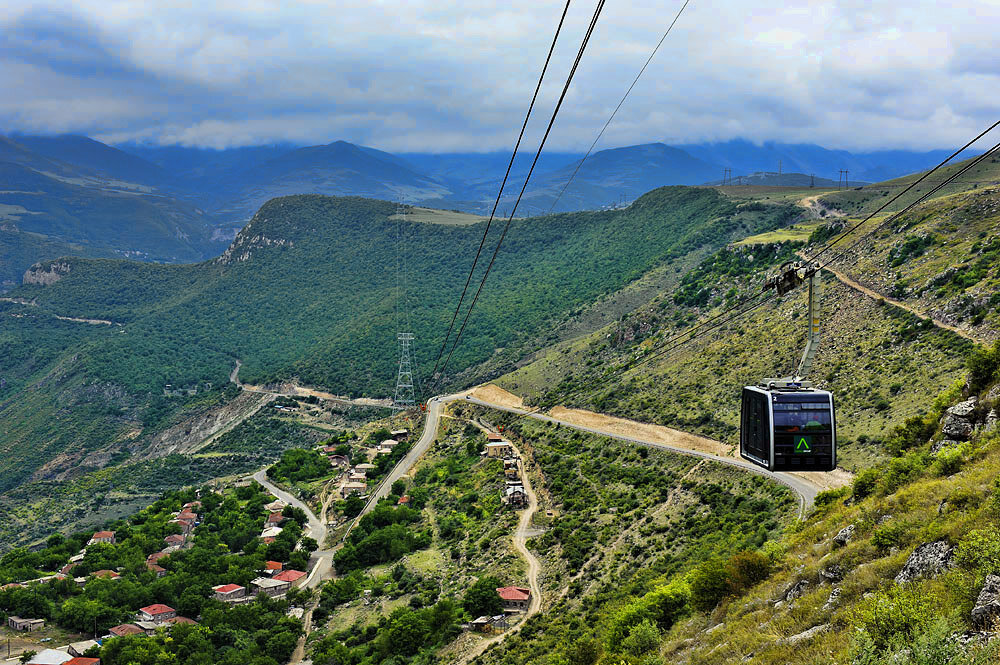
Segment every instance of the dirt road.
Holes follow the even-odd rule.
[[[851,475],[845,472],[830,474],[795,474],[770,472],[742,459],[732,456],[730,447],[720,442],[713,442],[716,450],[726,450],[724,456],[701,448],[706,444],[691,445],[690,434],[667,428],[657,432],[658,436],[650,437],[645,427],[660,427],[587,412],[593,424],[581,424],[578,417],[571,420],[489,402],[469,394],[464,399],[469,402],[543,421],[561,425],[635,444],[659,448],[712,460],[740,468],[745,471],[765,476],[790,488],[799,497],[799,515],[801,519],[812,505],[818,492],[848,483]],[[633,427],[627,435],[620,432],[622,423],[629,423]],[[614,426],[606,428],[601,423],[601,417],[612,419]],[[668,436],[668,441],[662,440],[660,436]],[[823,480],[815,476],[827,476]],[[570,411],[581,413],[576,409]]]
[[[893,299],[863,285],[839,270],[824,265],[823,270],[830,272],[843,284],[875,300],[880,300],[905,310],[923,320],[929,321],[938,328],[950,331],[964,338],[987,346],[991,341],[979,336],[936,319],[921,310],[900,301]],[[799,253],[802,258],[808,258]]]
[[[239,378],[239,372],[241,368],[241,363],[238,359],[234,368],[230,375],[230,381],[245,391],[287,397],[313,397],[325,401],[330,401],[350,406],[373,407],[401,410],[403,408],[392,405],[392,400],[386,399],[362,398],[350,398],[291,383],[282,384],[279,389],[271,389],[261,386],[243,383]]]

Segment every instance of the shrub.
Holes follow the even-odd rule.
[[[712,558],[699,565],[693,572],[690,579],[691,599],[691,604],[696,610],[706,612],[715,608],[721,600],[729,594],[731,587],[731,581],[725,560],[721,558]]]
[[[873,493],[881,475],[878,469],[873,468],[869,468],[862,471],[856,475],[852,485],[852,495],[855,500],[861,500],[869,496]]]
[[[1000,573],[1000,531],[993,527],[971,531],[960,541],[956,548],[956,559],[960,565],[984,574],[993,574]]]
[[[769,577],[771,572],[771,562],[767,556],[758,552],[745,551],[737,553],[730,557],[726,564],[726,571],[729,578],[730,591],[731,595],[739,595]]]
[[[990,348],[975,347],[971,352],[967,360],[967,368],[969,373],[968,380],[969,390],[973,393],[978,393],[992,383],[997,380],[1000,367],[1000,339]]]
[[[935,607],[934,599],[911,584],[905,587],[893,585],[886,589],[877,592],[857,609],[854,616],[856,624],[864,630],[878,649],[885,649],[897,639],[909,640],[932,619]]]
[[[622,646],[625,651],[635,656],[639,656],[657,647],[659,643],[659,631],[652,621],[646,619],[631,628],[629,634],[623,641]]]
[[[961,470],[965,460],[965,455],[970,449],[967,443],[949,448],[939,452],[932,466],[934,473],[939,476],[949,476]]]
[[[893,547],[900,545],[905,531],[905,525],[894,522],[889,522],[876,528],[871,537],[871,541],[874,546],[881,550],[887,550]]]
[[[844,486],[839,488],[821,491],[816,496],[813,504],[817,507],[823,507],[831,504],[851,494],[852,488],[848,486]]]

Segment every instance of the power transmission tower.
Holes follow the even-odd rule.
[[[403,223],[407,210],[400,198],[397,207],[396,263],[397,309],[396,316],[397,330],[403,329],[410,330],[410,320],[407,296],[407,285],[408,275],[406,269],[404,253],[402,245],[402,231]],[[414,333],[401,331],[396,333],[400,346],[400,356],[394,400],[394,405],[407,407],[415,405],[415,395],[413,375],[410,356],[410,344],[414,338]]]
[[[732,184],[731,168],[724,168],[723,186]]]
[[[813,188],[815,185],[815,174],[811,174],[810,177],[810,188]]]
[[[414,338],[414,334],[407,332],[398,332],[397,338],[401,345],[399,366],[394,401],[394,405],[407,407],[415,404],[414,388],[410,357],[410,343]]]

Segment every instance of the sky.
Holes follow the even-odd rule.
[[[287,142],[306,145],[345,140],[396,152],[485,152],[512,147],[565,2],[561,1],[397,0],[145,2],[102,0],[62,2],[0,1],[0,133],[81,133],[112,143],[130,142],[220,148]],[[692,0],[599,144],[599,148],[659,141],[676,144],[742,139],[814,144],[850,150],[949,148],[958,145],[1000,117],[1000,59],[995,56],[995,28],[1000,22],[1000,0],[784,2]],[[586,151],[684,0],[608,2],[547,144],[549,150]],[[597,0],[573,0],[526,141],[535,146],[558,96]]]

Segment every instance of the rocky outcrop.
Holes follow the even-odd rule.
[[[796,582],[789,587],[784,596],[785,601],[790,602],[800,597],[806,593],[810,584],[809,580],[801,580]]]
[[[895,579],[896,584],[905,584],[920,578],[933,578],[950,568],[953,564],[953,548],[944,541],[935,541],[918,546],[913,552],[900,572]]]
[[[832,564],[820,570],[819,573],[824,580],[832,582],[837,582],[842,580],[844,576],[844,571],[842,566],[838,564]]]
[[[792,646],[811,639],[816,636],[831,630],[831,624],[821,624],[795,635],[776,640],[776,644],[784,646]]]
[[[838,546],[843,546],[847,545],[853,537],[856,527],[854,524],[850,524],[839,531],[833,539],[833,543]]]
[[[842,592],[840,587],[834,587],[831,591],[826,602],[822,608],[825,611],[829,611],[835,608],[839,603],[839,598]]]
[[[944,450],[946,450],[955,446],[961,445],[962,442],[947,438],[936,442],[932,445],[931,452],[935,455]]]
[[[986,579],[971,614],[973,622],[977,625],[991,627],[1000,617],[1000,575],[989,574]]]
[[[22,280],[23,284],[27,285],[31,284],[47,286],[53,284],[69,273],[71,269],[70,263],[63,261],[53,261],[55,262],[37,263],[31,266],[24,274]]]
[[[978,398],[974,396],[947,409],[941,423],[942,431],[946,438],[961,441],[968,441],[975,428],[975,412],[978,402]]]

